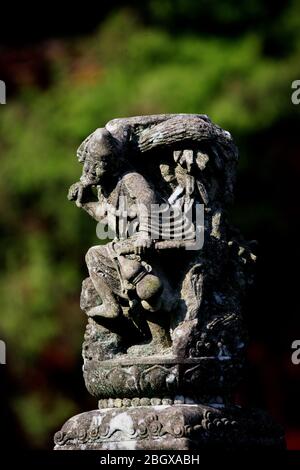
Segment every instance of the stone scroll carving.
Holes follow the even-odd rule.
[[[70,419],[55,437],[56,448],[176,448],[196,448],[210,441],[207,430],[210,415],[213,429],[211,442],[224,442],[224,430],[242,446],[246,442],[282,445],[283,435],[262,412],[242,413],[232,402],[232,393],[241,376],[247,339],[241,310],[243,299],[251,282],[255,259],[251,243],[245,241],[239,231],[228,223],[226,210],[232,201],[238,155],[237,149],[230,134],[211,122],[206,115],[177,114],[133,117],[113,120],[87,137],[76,152],[83,169],[80,179],[70,187],[68,198],[96,220],[99,244],[90,248],[85,257],[89,276],[83,281],[80,304],[88,319],[83,346],[83,374],[88,391],[99,400],[99,409]],[[112,423],[122,419],[122,431]],[[235,430],[243,425],[243,436]],[[177,427],[167,420],[176,418]]]

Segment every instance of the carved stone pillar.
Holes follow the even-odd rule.
[[[109,226],[110,239],[102,240],[88,251],[86,258],[89,275],[82,283],[81,306],[88,318],[83,347],[83,374],[87,389],[98,401],[99,408],[70,418],[55,435],[55,449],[198,449],[213,446],[237,448],[259,446],[283,447],[284,443],[283,431],[262,410],[243,410],[233,403],[232,394],[241,376],[247,340],[242,314],[242,302],[252,278],[252,270],[255,259],[251,246],[227,221],[226,210],[232,199],[238,154],[230,133],[213,124],[206,115],[168,115],[142,116],[114,120],[92,134],[79,147],[77,155],[84,168],[79,182],[71,185],[69,199],[88,212],[96,221]],[[97,231],[104,238],[103,224]]]

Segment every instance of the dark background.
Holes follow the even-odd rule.
[[[75,149],[86,135],[112,118],[140,114],[179,112],[206,113],[212,120],[231,132],[240,150],[240,159],[235,204],[231,210],[231,220],[240,227],[246,238],[259,240],[256,284],[245,306],[245,316],[251,338],[248,355],[249,365],[246,376],[237,393],[238,403],[265,408],[285,428],[289,449],[300,449],[300,424],[299,417],[300,367],[291,363],[292,341],[300,339],[299,314],[299,120],[299,107],[291,103],[291,83],[300,77],[300,6],[298,1],[275,2],[267,1],[150,0],[145,2],[107,2],[58,5],[47,3],[33,8],[13,4],[1,9],[0,48],[0,78],[7,84],[7,104],[0,107],[0,224],[1,241],[0,262],[0,338],[7,344],[7,365],[0,365],[0,418],[3,447],[12,443],[17,448],[48,449],[52,447],[52,434],[72,415],[97,406],[84,387],[81,371],[81,346],[85,319],[79,308],[80,283],[86,275],[83,255],[96,240],[94,223],[65,199],[68,186],[78,179],[81,170],[76,162]]]

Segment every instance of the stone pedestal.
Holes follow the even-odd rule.
[[[226,407],[217,404],[211,405],[189,404],[177,404],[175,405],[165,405],[139,406],[101,409],[83,413],[73,417],[66,422],[60,431],[55,434],[55,450],[193,450],[213,448],[227,449],[276,448],[284,448],[284,437],[281,429],[273,423],[267,414],[257,410],[250,410],[246,411],[234,406]]]

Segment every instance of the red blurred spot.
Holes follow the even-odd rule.
[[[287,449],[290,450],[300,450],[300,429],[288,429],[290,430],[286,430],[286,435]]]

